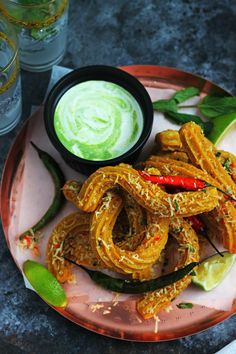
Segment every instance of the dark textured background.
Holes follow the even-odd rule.
[[[90,64],[126,65],[131,64],[151,64],[171,66],[202,75],[236,94],[236,1],[228,0],[171,1],[131,0],[105,0],[71,0],[70,5],[70,14],[67,52],[61,65],[73,68]],[[20,274],[12,260],[1,230],[0,245],[0,259],[1,263],[0,280],[0,353],[59,353],[105,353],[109,354],[126,352],[131,354],[158,353],[162,354],[181,353],[213,353],[236,338],[236,316],[205,332],[179,340],[164,343],[138,343],[124,342],[103,337],[76,326],[60,316],[39,299],[37,295],[25,288]],[[50,76],[50,72],[38,74],[22,72],[23,99],[24,107],[22,121],[14,131],[0,138],[0,169],[2,170],[7,153],[12,142],[23,122],[28,116],[32,105],[41,104]]]

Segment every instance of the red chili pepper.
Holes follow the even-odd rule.
[[[222,258],[223,256],[223,255],[217,248],[208,236],[207,233],[205,226],[205,225],[199,217],[195,215],[196,216],[190,216],[186,218],[191,224],[191,225],[195,232],[200,234],[206,238],[211,245]]]
[[[31,244],[31,237],[26,235],[24,237],[25,242],[26,240],[27,248],[29,248]]]
[[[226,211],[226,205],[225,204],[221,204],[220,209],[223,213],[224,212]]]
[[[157,234],[154,238],[154,240],[159,241],[160,240],[160,236],[158,235]]]
[[[160,185],[169,186],[180,187],[184,189],[189,191],[193,191],[207,187],[213,187],[228,197],[228,199],[233,200],[231,201],[236,201],[236,199],[232,194],[228,193],[223,190],[208,183],[202,180],[188,177],[176,176],[163,176],[151,175],[144,171],[138,171],[138,172],[140,176],[144,178],[146,180]]]
[[[172,186],[184,188],[186,190],[192,191],[205,188],[206,187],[210,185],[199,179],[177,176],[162,176],[150,175],[144,171],[138,171],[141,177],[143,177],[145,180],[150,181],[157,184],[168,186]]]
[[[193,228],[195,232],[205,232],[205,226],[201,219],[199,217],[195,216],[190,216],[186,219],[191,223],[192,227]]]

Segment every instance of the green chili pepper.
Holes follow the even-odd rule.
[[[178,307],[176,308],[183,309],[189,309],[193,308],[193,304],[191,303],[180,303],[176,305]]]
[[[199,264],[197,262],[193,262],[182,268],[178,270],[163,276],[150,280],[141,282],[134,280],[127,280],[115,278],[109,276],[103,273],[96,271],[90,270],[82,266],[80,266],[83,269],[88,273],[90,277],[95,283],[108,290],[121,293],[138,294],[156,290],[164,287],[174,283],[183,278],[191,272],[193,268]],[[79,265],[71,260],[64,257],[65,259],[74,264],[79,266]]]
[[[28,230],[23,233],[20,237],[21,241],[25,235],[32,235],[36,232],[43,228],[48,222],[52,220],[62,207],[65,200],[64,196],[62,192],[62,188],[65,183],[65,178],[63,173],[56,161],[46,152],[40,149],[32,142],[31,143],[36,150],[38,154],[44,165],[48,171],[53,181],[55,191],[53,200],[51,204],[46,212],[38,222]]]

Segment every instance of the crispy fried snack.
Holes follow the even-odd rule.
[[[191,280],[191,276],[189,275],[171,285],[167,286],[162,289],[147,293],[142,299],[138,300],[137,305],[137,311],[146,319],[152,318],[154,316],[163,309],[170,305],[171,301],[172,301],[190,284]],[[178,242],[180,247],[179,249],[180,257],[176,268],[181,268],[192,262],[199,262],[199,249],[198,238],[196,234],[189,224],[189,223],[180,218],[178,219],[172,219],[170,226],[170,230],[171,234],[175,237]]]
[[[218,235],[223,243],[224,247],[233,253],[236,253],[236,208],[232,204],[232,202],[225,202],[225,195],[219,192],[219,195],[221,195],[221,199],[219,202],[219,206],[212,211],[204,215],[204,219],[208,228],[211,239],[214,235]],[[192,177],[201,179],[217,187],[222,189],[222,185],[205,172],[189,164],[184,163],[179,161],[170,161],[170,159],[167,159],[156,156],[151,156],[144,165],[152,168],[157,167],[160,172],[164,175],[179,175],[188,177]]]
[[[102,197],[106,191],[118,185],[131,195],[139,204],[150,212],[154,213],[160,217],[180,216],[184,217],[194,215],[212,210],[218,203],[218,195],[215,188],[206,188],[204,194],[202,191],[188,192],[184,192],[173,194],[167,194],[162,188],[143,179],[135,169],[128,165],[122,164],[122,165],[111,167],[104,167],[99,169],[88,178],[83,185],[79,193],[76,192],[76,181],[68,181],[65,185],[63,189],[64,194],[67,199],[72,202],[80,209],[87,212],[92,212],[96,209]]]
[[[180,130],[180,137],[185,150],[192,162],[195,166],[199,166],[202,170],[207,172],[207,173],[221,184],[222,188],[227,192],[231,191],[236,198],[236,185],[224,168],[218,160],[215,155],[215,148],[212,144],[208,139],[204,137],[203,133],[199,125],[195,124],[194,122],[190,122],[183,125]]]
[[[113,243],[112,231],[118,215],[123,205],[122,199],[119,195],[113,192],[108,192],[105,198],[103,198],[102,202],[93,215],[91,220],[90,239],[92,248],[108,267],[112,267],[119,272],[131,273],[144,270],[156,262],[167,241],[168,236],[169,218],[160,218],[153,214],[148,213],[148,222],[145,237],[139,246],[133,251],[123,250]]]
[[[217,153],[214,146],[204,137],[200,127],[193,123],[186,123],[180,130],[180,137],[187,152],[191,160],[194,164],[199,166],[219,183],[221,189],[236,196],[236,185],[233,180],[222,165],[222,161],[219,161],[217,157]],[[209,214],[205,216],[205,222],[209,225],[210,233],[217,232],[222,240],[225,248],[227,248],[230,252],[235,253],[236,251],[236,208],[231,201],[226,202],[222,199],[219,206]],[[211,220],[214,219],[214,222]]]
[[[155,138],[155,142],[157,146],[158,150],[163,151],[184,151],[181,140],[180,141],[179,133],[177,130],[173,130],[170,129],[166,130],[156,134]]]
[[[167,130],[156,134],[155,138],[156,144],[156,148],[153,154],[185,162],[189,162],[188,154],[187,156],[183,145],[180,138],[178,130]],[[236,156],[229,152],[221,150],[216,150],[216,148],[210,141],[209,143],[211,146],[212,151],[218,159],[221,164],[234,181],[236,184]]]
[[[93,252],[90,245],[89,240],[90,215],[79,212],[69,214],[69,215],[62,219],[59,224],[55,227],[50,236],[47,248],[47,261],[49,270],[57,279],[61,283],[70,280],[72,276],[72,264],[63,257],[68,255],[68,259],[73,260],[79,264],[90,267],[98,266],[102,266],[102,262],[96,256]],[[68,239],[72,240],[74,239],[72,246],[68,248],[67,238]],[[76,246],[74,249],[75,244],[76,242]],[[65,247],[65,242],[67,246]]]

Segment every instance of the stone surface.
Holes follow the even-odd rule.
[[[67,52],[61,64],[73,68],[85,65],[94,64],[122,65],[129,64],[151,64],[171,66],[201,75],[215,82],[236,95],[235,79],[236,75],[236,1],[204,0],[197,2],[185,0],[173,1],[169,0],[163,1],[139,0],[133,1],[71,0],[70,5],[70,14]],[[205,332],[176,341],[157,343],[138,343],[124,342],[100,336],[77,326],[60,316],[39,299],[37,295],[25,288],[21,276],[12,259],[1,230],[0,247],[1,270],[0,275],[0,353],[9,353],[64,353],[121,353],[125,351],[131,354],[158,353],[214,353],[236,337],[236,320],[235,316]],[[22,71],[24,109],[21,123],[10,133],[0,138],[0,170],[2,171],[6,155],[13,140],[29,113],[32,105],[38,105],[42,102],[50,76],[50,72],[35,74]]]

